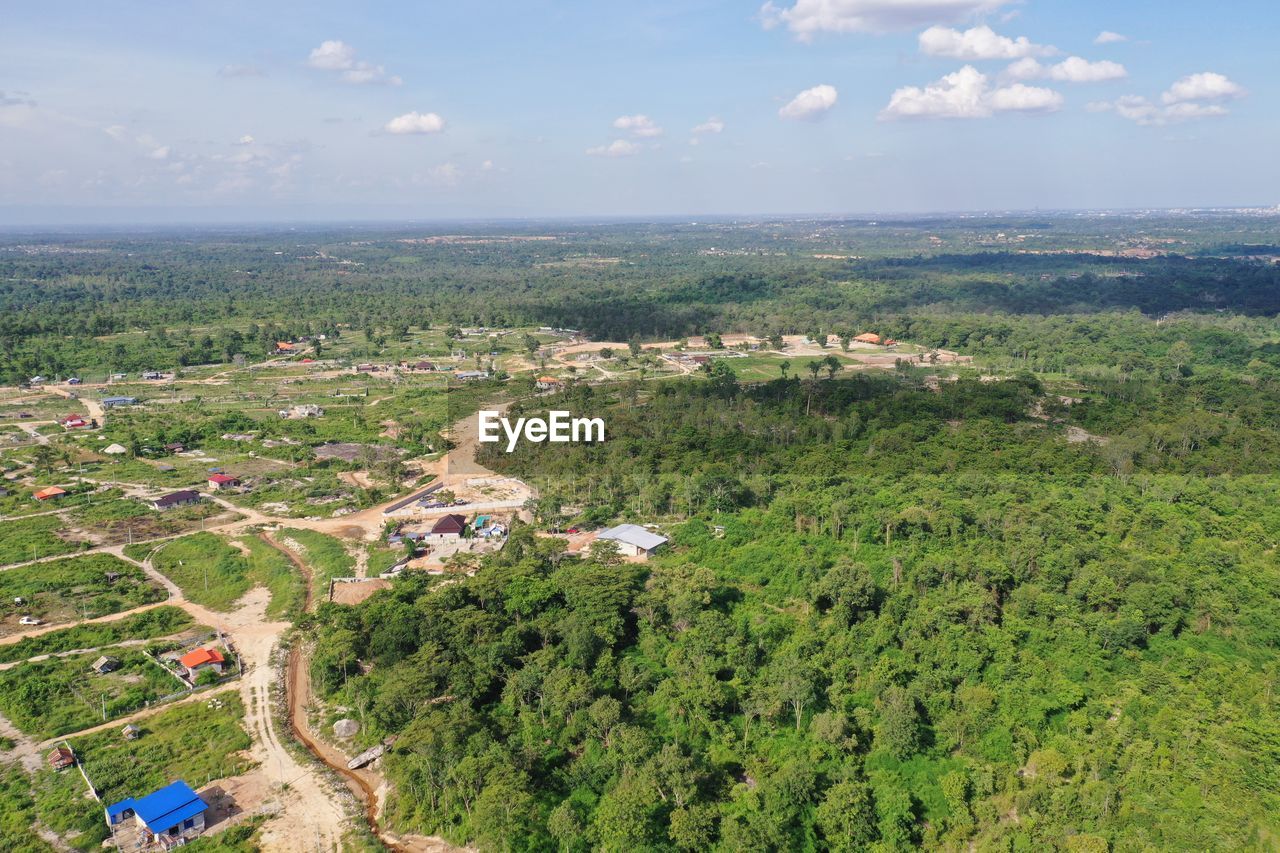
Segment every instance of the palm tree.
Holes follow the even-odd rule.
[[[784,361],[779,365],[783,380],[786,380],[790,367],[790,361]]]

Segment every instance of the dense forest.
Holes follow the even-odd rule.
[[[786,380],[741,387],[727,369],[704,380],[649,390],[578,388],[550,404],[608,413],[609,440],[594,446],[531,445],[484,461],[539,483],[538,521],[675,518],[671,552],[642,566],[603,551],[584,561],[562,559],[560,544],[525,527],[474,576],[452,584],[410,578],[358,608],[327,608],[315,620],[314,680],[334,701],[358,709],[371,738],[399,734],[387,766],[396,786],[394,821],[488,849],[897,850],[910,847],[1023,850],[1267,849],[1280,831],[1280,718],[1275,701],[1280,618],[1277,383],[1244,386],[1215,370],[1084,390],[1068,403],[1030,375],[998,382],[960,381],[931,392],[916,377]],[[1068,442],[1068,430],[1107,429],[1109,440]]]
[[[368,382],[341,368],[315,393],[329,410],[322,419],[275,418],[298,376],[263,380],[259,364],[219,391],[218,367],[195,397],[109,413],[103,433],[133,452],[182,441],[225,455],[252,429],[273,441],[260,460],[286,472],[323,439],[395,445],[418,454],[445,446],[438,429],[493,401],[522,417],[559,409],[606,419],[606,441],[577,445],[483,446],[476,461],[538,489],[500,552],[450,558],[445,577],[408,570],[359,605],[324,604],[296,624],[325,711],[359,720],[358,748],[388,741],[386,827],[492,850],[1040,851],[1271,850],[1280,845],[1280,268],[1274,217],[1131,215],[1098,218],[1055,215],[942,219],[489,224],[475,227],[14,235],[0,237],[0,381],[264,360],[279,340],[326,335],[307,354],[347,369],[358,359],[441,358],[477,368],[496,350],[516,377],[452,386],[409,371]],[[868,330],[906,342],[901,350],[862,350],[877,362],[748,349],[695,368],[671,345],[663,373],[643,344],[702,334],[841,336]],[[651,523],[671,541],[648,562],[628,561],[605,545],[571,556],[561,530]],[[596,361],[540,363],[537,354],[570,337],[531,327],[571,327],[619,352]],[[364,461],[319,463],[292,487],[322,499]],[[450,326],[520,327],[502,339]],[[564,380],[553,393],[534,390],[544,369]],[[373,506],[384,493],[368,489],[351,506]],[[254,498],[278,498],[264,475]],[[941,348],[968,357],[929,361]]]
[[[0,240],[0,374],[11,379],[104,366],[123,371],[231,360],[237,353],[261,357],[276,339],[348,330],[384,333],[406,324],[543,325],[581,329],[598,340],[667,339],[707,332],[795,333],[876,326],[900,338],[968,352],[1036,359],[1044,369],[1088,363],[1060,341],[1080,337],[1096,342],[1088,327],[1134,333],[1133,315],[1153,320],[1182,312],[1227,312],[1242,319],[1280,313],[1280,271],[1265,240],[1267,232],[1252,220],[1111,223],[1116,232],[1103,237],[1061,217],[1051,221],[857,223],[723,223],[705,226],[585,225],[553,229],[529,224],[480,229],[470,238],[436,232],[340,231],[45,238],[43,242]],[[1141,260],[1115,250],[1151,243],[1161,252]],[[1001,229],[1025,232],[1013,243]],[[1247,235],[1260,241],[1248,255]]]

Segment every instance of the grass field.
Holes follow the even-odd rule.
[[[0,849],[12,853],[42,853],[55,850],[33,832],[32,826],[36,813],[35,803],[30,779],[18,764],[0,764]]]
[[[301,546],[304,552],[300,555],[311,569],[312,575],[312,600],[322,600],[327,593],[330,580],[335,577],[351,576],[355,569],[355,560],[339,539],[314,531],[291,528],[286,528],[277,535],[276,539],[283,544],[287,544],[286,540],[291,540]]]
[[[302,582],[288,560],[274,548],[250,536],[231,541],[211,533],[196,533],[164,544],[153,558],[153,565],[180,587],[188,598],[197,603],[221,611],[229,611],[241,597],[255,585],[264,585],[271,591],[272,600],[268,613],[274,618],[297,610],[302,600]]]
[[[35,737],[46,738],[80,730],[137,711],[146,704],[181,689],[179,681],[147,657],[139,647],[114,646],[83,654],[20,664],[0,673],[0,712],[21,730]],[[93,673],[90,666],[102,654],[121,661],[119,670],[103,675]]]
[[[304,580],[285,555],[276,548],[255,537],[247,536],[236,540],[250,550],[248,558],[250,577],[268,587],[271,593],[271,599],[266,612],[267,617],[273,619],[293,619],[302,608],[305,593]]]
[[[22,630],[17,620],[24,615],[34,615],[49,624],[100,617],[166,598],[165,590],[149,579],[141,568],[108,554],[95,553],[35,564],[0,572],[0,636]],[[119,575],[113,580],[108,579],[108,573]],[[25,603],[19,605],[14,600],[19,598]]]
[[[226,692],[219,694],[213,708],[209,700],[192,702],[168,709],[140,723],[142,734],[137,741],[125,741],[114,728],[70,741],[88,774],[106,804],[131,796],[143,796],[176,779],[182,779],[198,790],[212,780],[246,772],[254,765],[239,754],[251,744],[242,724],[244,709],[238,694]],[[58,773],[43,769],[35,779],[36,810],[41,821],[58,833],[73,837],[73,847],[83,850],[97,849],[109,833],[103,819],[102,806],[85,796],[86,786],[78,771]]]
[[[145,640],[168,636],[191,629],[203,633],[201,629],[195,629],[192,617],[179,607],[163,606],[111,622],[73,626],[0,646],[0,663],[24,660],[40,655],[53,654],[80,649],[96,648],[134,639]]]
[[[83,547],[80,543],[65,540],[56,534],[63,528],[63,520],[58,515],[45,515],[0,523],[0,565],[9,565],[46,557],[73,553]]]

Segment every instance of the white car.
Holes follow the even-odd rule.
[[[32,616],[24,616],[19,620],[21,625],[26,626],[37,626],[43,623],[39,618]]]

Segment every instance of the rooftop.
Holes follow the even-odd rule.
[[[108,818],[113,818],[130,808],[154,834],[164,832],[207,810],[208,806],[184,781],[179,780],[140,799],[129,798],[106,807]]]
[[[223,663],[225,659],[221,652],[216,649],[210,648],[198,648],[181,657],[179,661],[184,667],[192,668],[211,663]]]
[[[668,542],[667,538],[651,532],[642,527],[632,524],[622,524],[602,531],[597,535],[598,539],[619,541],[646,550],[651,550]]]

